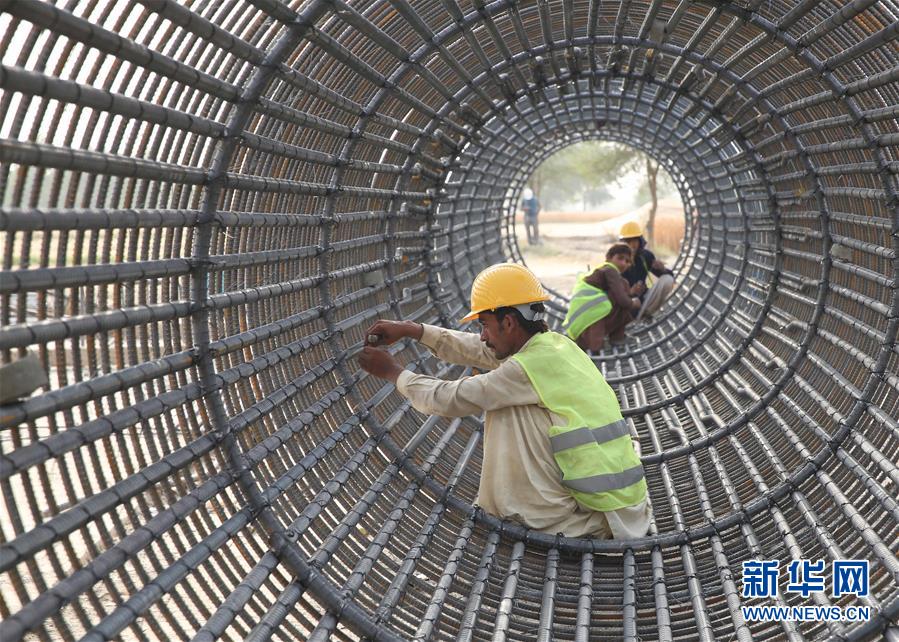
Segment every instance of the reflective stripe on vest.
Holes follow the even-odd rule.
[[[600,290],[596,289],[593,294],[601,293],[601,296],[596,296],[583,304],[582,306],[577,308],[575,312],[568,317],[561,327],[567,332],[582,315],[593,310],[604,303],[608,302],[608,296]],[[606,315],[604,314],[593,321],[598,320]]]
[[[583,427],[550,437],[552,450],[556,453],[592,442],[602,444],[630,433],[626,420],[621,419],[614,422],[598,428]]]
[[[571,296],[572,299],[579,297],[586,296],[591,296],[596,294],[598,289],[592,286],[586,285],[588,286],[574,291]]]
[[[563,331],[570,337],[575,340],[589,327],[594,323],[607,316],[612,311],[612,304],[606,292],[587,283],[585,278],[589,275],[585,273],[579,275],[569,303],[569,308],[562,325]],[[606,262],[597,268],[613,267],[617,270],[613,264]]]
[[[591,510],[608,511],[635,505],[646,499],[647,488],[642,466],[632,443],[626,420],[622,417],[617,397],[589,357],[568,338],[557,333],[545,332],[533,336],[521,351],[511,357],[521,364],[544,406],[551,412],[565,419],[550,427],[549,438],[554,458],[561,472],[560,481],[580,505]]]
[[[605,492],[630,486],[639,482],[644,479],[644,473],[642,465],[639,465],[618,473],[601,474],[589,477],[569,480],[562,480],[564,485],[576,491],[584,493],[598,493]]]

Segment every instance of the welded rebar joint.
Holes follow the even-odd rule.
[[[582,71],[583,51],[580,47],[573,47],[566,52],[566,62],[568,66],[570,74],[573,80],[577,80],[580,76]]]
[[[546,77],[545,60],[541,55],[534,58],[534,63],[532,66],[532,71],[537,88],[544,87],[547,81]]]

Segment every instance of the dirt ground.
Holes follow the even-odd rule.
[[[549,212],[541,213],[539,219],[540,245],[528,246],[523,221],[516,221],[516,229],[519,246],[527,264],[547,287],[566,295],[570,292],[579,272],[594,268],[603,262],[605,252],[611,244],[617,241],[619,228],[627,221],[635,220],[645,224],[648,208],[644,207],[628,213],[607,212]],[[675,235],[682,238],[683,210],[678,199],[667,199],[660,202],[656,221],[657,229],[661,226],[680,228],[680,233]],[[652,248],[658,258],[669,265],[673,264],[677,253],[676,249],[660,246]]]

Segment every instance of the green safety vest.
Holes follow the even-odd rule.
[[[588,509],[605,512],[636,505],[646,498],[647,488],[642,465],[633,445],[627,424],[622,415],[617,397],[591,360],[575,343],[558,333],[545,332],[534,335],[524,349],[511,357],[521,364],[545,407],[566,419],[566,425],[555,425],[549,428],[550,441],[554,456],[562,474],[561,481],[579,504]]]
[[[569,337],[575,340],[590,326],[597,321],[609,315],[613,307],[606,292],[589,284],[585,280],[589,273],[578,274],[577,282],[569,304],[569,308],[563,323],[562,328]],[[618,270],[612,263],[606,262],[597,268],[611,267]]]

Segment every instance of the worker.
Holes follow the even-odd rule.
[[[541,244],[539,237],[539,228],[538,217],[541,207],[539,201],[531,188],[527,187],[523,190],[522,207],[524,214],[524,221],[527,237],[528,245],[537,245]]]
[[[645,536],[651,520],[645,477],[638,453],[615,394],[590,359],[573,341],[549,330],[543,318],[547,296],[536,277],[522,265],[506,263],[489,266],[474,278],[470,295],[471,310],[460,322],[479,320],[480,335],[406,321],[378,321],[367,330],[368,342],[360,356],[361,367],[372,375],[394,382],[398,391],[423,413],[454,417],[484,414],[482,471],[476,503],[497,517],[515,520],[541,532],[569,536],[625,539]],[[376,348],[404,338],[416,339],[444,361],[489,371],[455,380],[444,380],[406,370],[389,352]]]
[[[602,349],[606,335],[613,346],[625,343],[625,326],[633,320],[633,314],[638,312],[641,306],[640,299],[629,295],[630,286],[621,274],[632,265],[632,253],[630,247],[624,244],[615,244],[606,252],[606,261],[592,272],[579,275],[569,304],[569,308],[562,326],[567,335],[584,350],[594,352]]]
[[[674,285],[673,271],[665,267],[646,246],[643,230],[638,222],[627,222],[622,227],[619,234],[620,240],[628,245],[634,252],[633,266],[621,274],[629,282],[631,295],[639,297],[642,307],[634,314],[637,320],[643,319],[650,320],[670,295]]]

